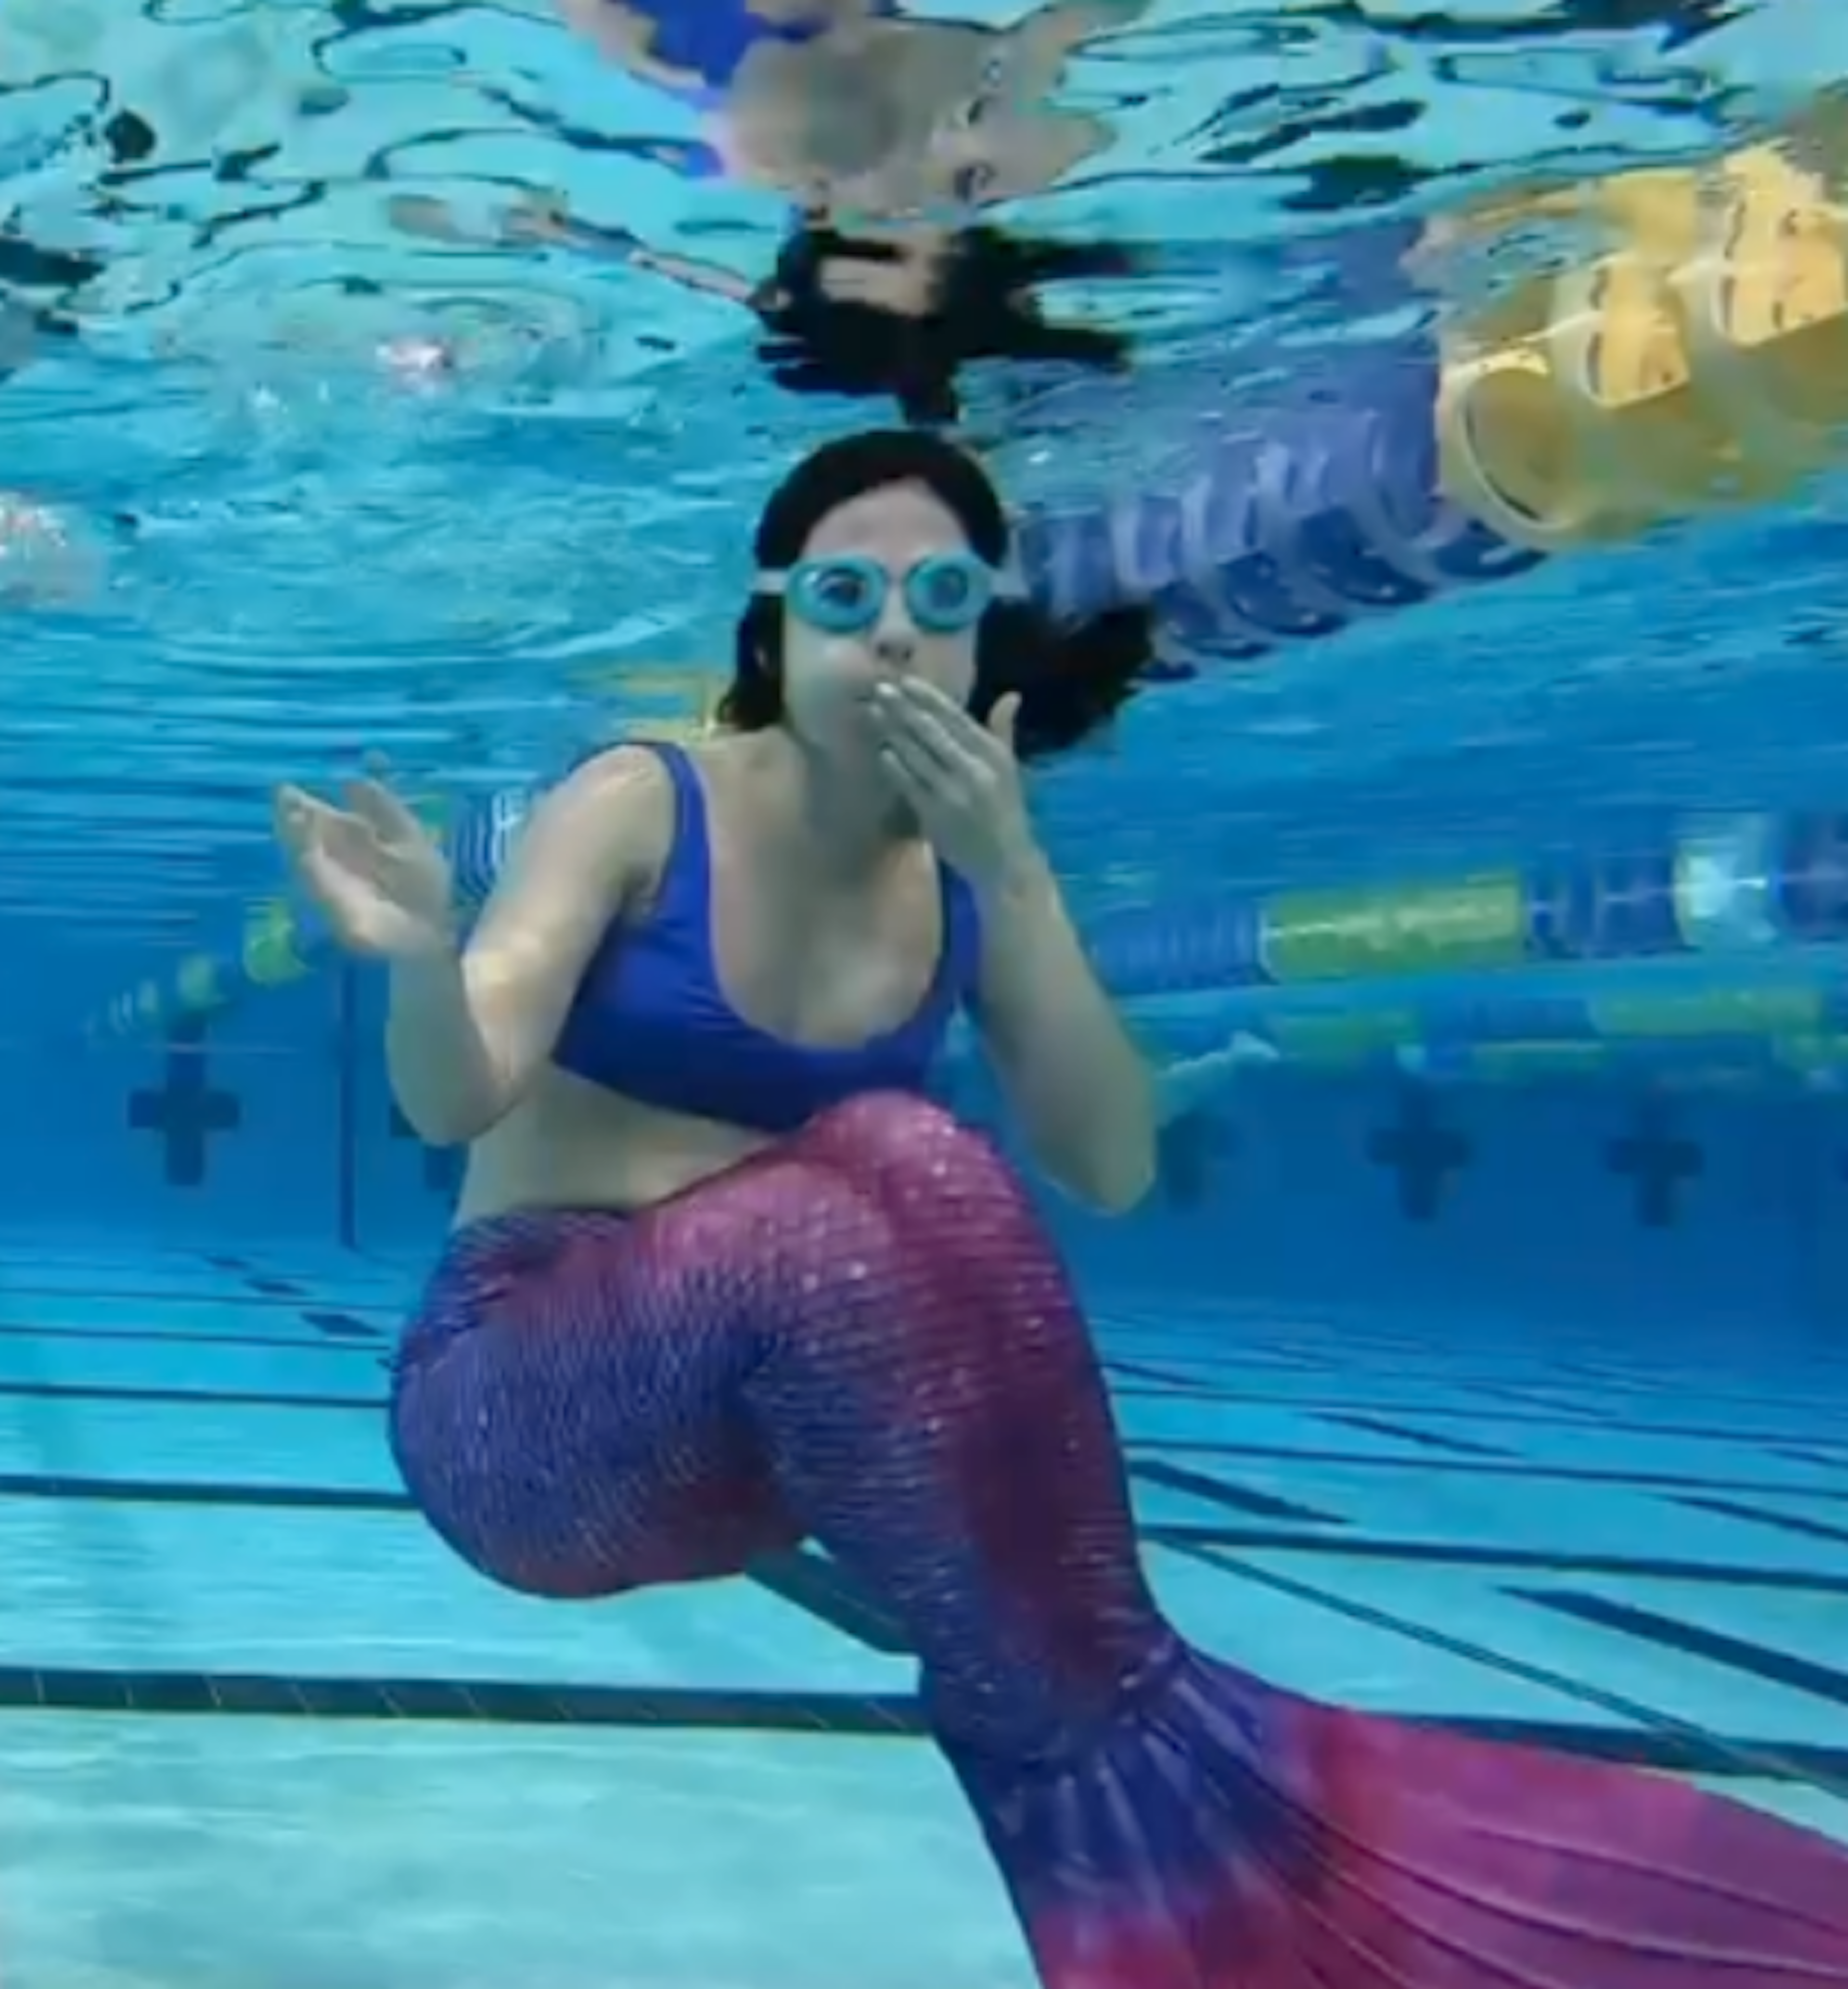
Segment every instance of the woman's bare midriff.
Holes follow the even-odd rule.
[[[639,1211],[727,1169],[769,1143],[765,1134],[642,1106],[553,1067],[541,1073],[529,1094],[500,1124],[473,1144],[455,1226],[513,1211],[542,1208]]]

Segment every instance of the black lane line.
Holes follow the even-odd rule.
[[[1494,1418],[1498,1425],[1558,1429],[1577,1435],[1717,1442],[1736,1449],[1744,1443],[1766,1450],[1789,1444],[1833,1452],[1836,1447],[1830,1439],[1811,1435],[1696,1425],[1633,1425],[1601,1419],[1593,1427],[1581,1418],[1562,1415],[1524,1415],[1497,1411]],[[1326,1418],[1331,1415],[1408,1412],[1405,1402],[1322,1401],[1236,1391],[1217,1391],[1182,1396],[1178,1391],[1127,1387],[1111,1390],[1118,1400],[1283,1408],[1304,1415]],[[1481,1409],[1419,1405],[1409,1411],[1426,1420],[1481,1421],[1485,1412]],[[1848,1464],[1848,1438],[1844,1438],[1840,1461]]]
[[[1731,1499],[1706,1496],[1684,1496],[1673,1501],[1677,1505],[1785,1533],[1796,1537],[1848,1546],[1848,1526],[1832,1525],[1801,1515],[1782,1513]]]
[[[1516,1455],[1504,1447],[1489,1445],[1477,1442],[1417,1429],[1408,1425],[1370,1416],[1334,1412],[1319,1419],[1415,1445],[1425,1449],[1441,1451],[1453,1456],[1467,1456],[1480,1459],[1507,1460]]]
[[[0,1302],[60,1300],[97,1306],[130,1307],[137,1304],[208,1308],[230,1306],[256,1314],[279,1310],[298,1310],[303,1302],[315,1303],[319,1295],[310,1290],[293,1288],[265,1296],[220,1291],[153,1291],[144,1289],[82,1289],[74,1287],[25,1286],[10,1283],[0,1273]],[[412,1309],[415,1295],[408,1293],[402,1301],[344,1297],[339,1301],[348,1310],[378,1314],[388,1320],[400,1319]]]
[[[1286,1554],[1325,1562],[1369,1561],[1400,1564],[1533,1571],[1557,1574],[1600,1574],[1626,1579],[1698,1584],[1718,1591],[1759,1591],[1848,1597],[1848,1568],[1837,1573],[1802,1569],[1768,1569],[1760,1562],[1738,1564],[1482,1544],[1399,1540],[1351,1534],[1324,1536],[1251,1530],[1183,1527],[1152,1525],[1141,1530],[1144,1543],[1186,1552],[1201,1548],[1236,1553]]]
[[[234,1483],[86,1477],[70,1474],[0,1474],[0,1498],[92,1501],[103,1503],[268,1510],[405,1513],[416,1510],[407,1494],[381,1489]]]
[[[921,1738],[927,1731],[917,1700],[907,1696],[539,1683],[512,1681],[0,1666],[0,1708],[53,1713],[290,1718],[306,1720],[453,1722],[488,1726],[534,1725],[754,1733],[865,1739]],[[1704,1735],[1696,1731],[1509,1718],[1453,1717],[1422,1713],[1405,1717],[1406,1725],[1658,1771],[1718,1778],[1751,1777],[1826,1784],[1848,1781],[1848,1748]]]
[[[325,1336],[316,1338],[260,1333],[202,1333],[178,1328],[96,1328],[28,1325],[0,1323],[0,1338],[76,1347],[93,1344],[124,1344],[181,1345],[205,1350],[227,1347],[256,1347],[302,1349],[334,1354],[378,1353],[382,1342],[370,1338],[364,1344]]]
[[[481,1724],[581,1725],[899,1737],[924,1732],[916,1706],[906,1696],[799,1692],[624,1687],[452,1679],[404,1679],[137,1669],[114,1670],[0,1666],[0,1707],[52,1713],[258,1716],[337,1720],[457,1721]]]
[[[1283,1498],[1242,1486],[1160,1460],[1139,1457],[1131,1459],[1127,1466],[1130,1477],[1141,1482],[1172,1491],[1239,1513],[1245,1516],[1321,1526],[1345,1526],[1348,1523],[1340,1516]]]
[[[371,1323],[348,1311],[315,1309],[303,1310],[301,1317],[318,1331],[331,1338],[344,1340],[364,1340],[375,1344],[391,1339],[392,1334],[385,1327]]]
[[[1748,1638],[1715,1632],[1653,1609],[1640,1608],[1597,1595],[1571,1591],[1517,1589],[1508,1591],[1530,1604],[1592,1626],[1613,1632],[1840,1706],[1848,1706],[1848,1672],[1773,1648]]]
[[[1848,1569],[1839,1573],[1550,1550],[1372,1537],[1349,1532],[1329,1534],[1261,1528],[1156,1526],[1141,1530],[1144,1544],[1185,1551],[1284,1554],[1309,1559],[1503,1570],[1698,1584],[1715,1589],[1848,1596]],[[388,1489],[86,1477],[46,1474],[0,1474],[0,1497],[154,1506],[408,1514],[417,1510],[407,1494]],[[751,1574],[761,1584],[883,1652],[904,1649],[902,1638],[884,1612],[853,1589],[846,1575],[823,1557],[801,1555],[770,1558]]]
[[[0,1497],[157,1506],[410,1515],[419,1510],[407,1493],[381,1488],[349,1488],[104,1479],[43,1474],[0,1474]],[[910,1647],[895,1618],[858,1587],[837,1564],[822,1554],[800,1550],[765,1558],[746,1572],[745,1578],[840,1635],[882,1655],[907,1655]]]
[[[1460,1472],[1474,1476],[1695,1492],[1788,1493],[1818,1500],[1848,1501],[1848,1491],[1799,1484],[1548,1463],[1516,1458],[1506,1464],[1490,1460],[1470,1463],[1446,1457],[1411,1457],[1258,1444],[1142,1438],[1130,1436],[1126,1448],[1132,1459],[1148,1452],[1169,1456],[1228,1457],[1273,1462],[1320,1464],[1381,1471],[1415,1471],[1422,1475]],[[1830,1459],[1797,1459],[1804,1463],[1828,1464]],[[1787,1454],[1767,1451],[1767,1457]]]
[[[1604,1711],[1619,1723],[1619,1733],[1651,1747],[1703,1762],[1697,1773],[1801,1784],[1807,1782],[1838,1795],[1848,1795],[1840,1769],[1848,1765],[1848,1748],[1719,1736],[1682,1719],[1582,1679],[1556,1671],[1290,1576],[1253,1565],[1211,1549],[1185,1549],[1196,1561],[1217,1567],[1230,1577],[1313,1606]],[[1509,1589],[1503,1592],[1531,1601],[1556,1603],[1559,1595]],[[1578,1598],[1596,1604],[1600,1598]]]
[[[1306,1523],[1344,1523],[1328,1516],[1190,1470],[1173,1459],[1220,1458],[1383,1472],[1460,1472],[1521,1481],[1572,1483],[1700,1495],[1799,1496],[1813,1501],[1848,1504],[1848,1489],[1747,1479],[1548,1464],[1485,1457],[1480,1462],[1448,1455],[1409,1457],[1274,1445],[1131,1438],[1125,1448],[1131,1475],[1195,1496],[1210,1496],[1252,1517],[1303,1516]],[[0,1381],[0,1398],[119,1401],[151,1407],[198,1405],[381,1413],[387,1406],[387,1396],[103,1384]],[[249,1346],[339,1355],[382,1353],[376,1341],[349,1344],[261,1336],[77,1333],[53,1334],[0,1326],[0,1338],[10,1334],[68,1342],[155,1339],[203,1348]],[[1697,1496],[1677,1502],[1820,1539],[1838,1537],[1826,1523],[1731,1504],[1724,1498]],[[1797,1459],[1825,1465],[1832,1460]]]
[[[382,1413],[387,1404],[382,1395],[280,1394],[269,1392],[53,1382],[0,1382],[0,1398],[123,1402],[148,1406],[237,1407]]]

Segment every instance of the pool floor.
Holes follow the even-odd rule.
[[[0,1249],[0,1976],[14,1989],[1030,1989],[1025,1956],[960,1801],[911,1715],[910,1665],[878,1612],[810,1555],[744,1581],[578,1607],[534,1603],[495,1591],[449,1558],[405,1506],[381,1438],[384,1368],[409,1274],[349,1256],[60,1255],[23,1242]],[[1848,1839],[1848,1450],[1840,1364],[1787,1360],[1772,1373],[1707,1350],[1683,1373],[1643,1367],[1592,1336],[1494,1333],[1468,1322],[1286,1316],[1254,1307],[1106,1296],[1098,1315],[1155,1583],[1182,1629],[1234,1662],[1318,1695],[1690,1773]]]

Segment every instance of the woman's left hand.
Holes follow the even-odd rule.
[[[896,795],[909,805],[938,855],[979,892],[995,888],[1033,859],[1037,848],[1027,812],[1012,739],[1019,698],[1012,693],[999,701],[985,727],[932,684],[909,678],[881,683],[873,698],[881,766]]]

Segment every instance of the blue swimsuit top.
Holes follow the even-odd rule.
[[[732,1007],[718,983],[712,934],[710,844],[703,784],[690,761],[678,747],[653,744],[670,777],[676,800],[673,836],[652,911],[636,923],[614,923],[586,969],[554,1052],[554,1062],[569,1072],[649,1106],[776,1133],[793,1131],[824,1108],[871,1090],[923,1091],[958,1005],[972,996],[980,953],[979,918],[966,883],[942,866],[944,943],[934,981],[920,1008],[900,1026],[849,1049],[800,1046],[747,1022]]]
[[[646,49],[651,58],[666,68],[689,73],[700,81],[678,93],[705,110],[721,107],[746,57],[760,44],[773,42],[799,47],[822,39],[829,30],[826,21],[778,22],[754,12],[748,0],[627,0],[627,11],[650,23],[653,31]],[[867,11],[877,18],[890,17],[897,12],[897,0],[873,0]]]

